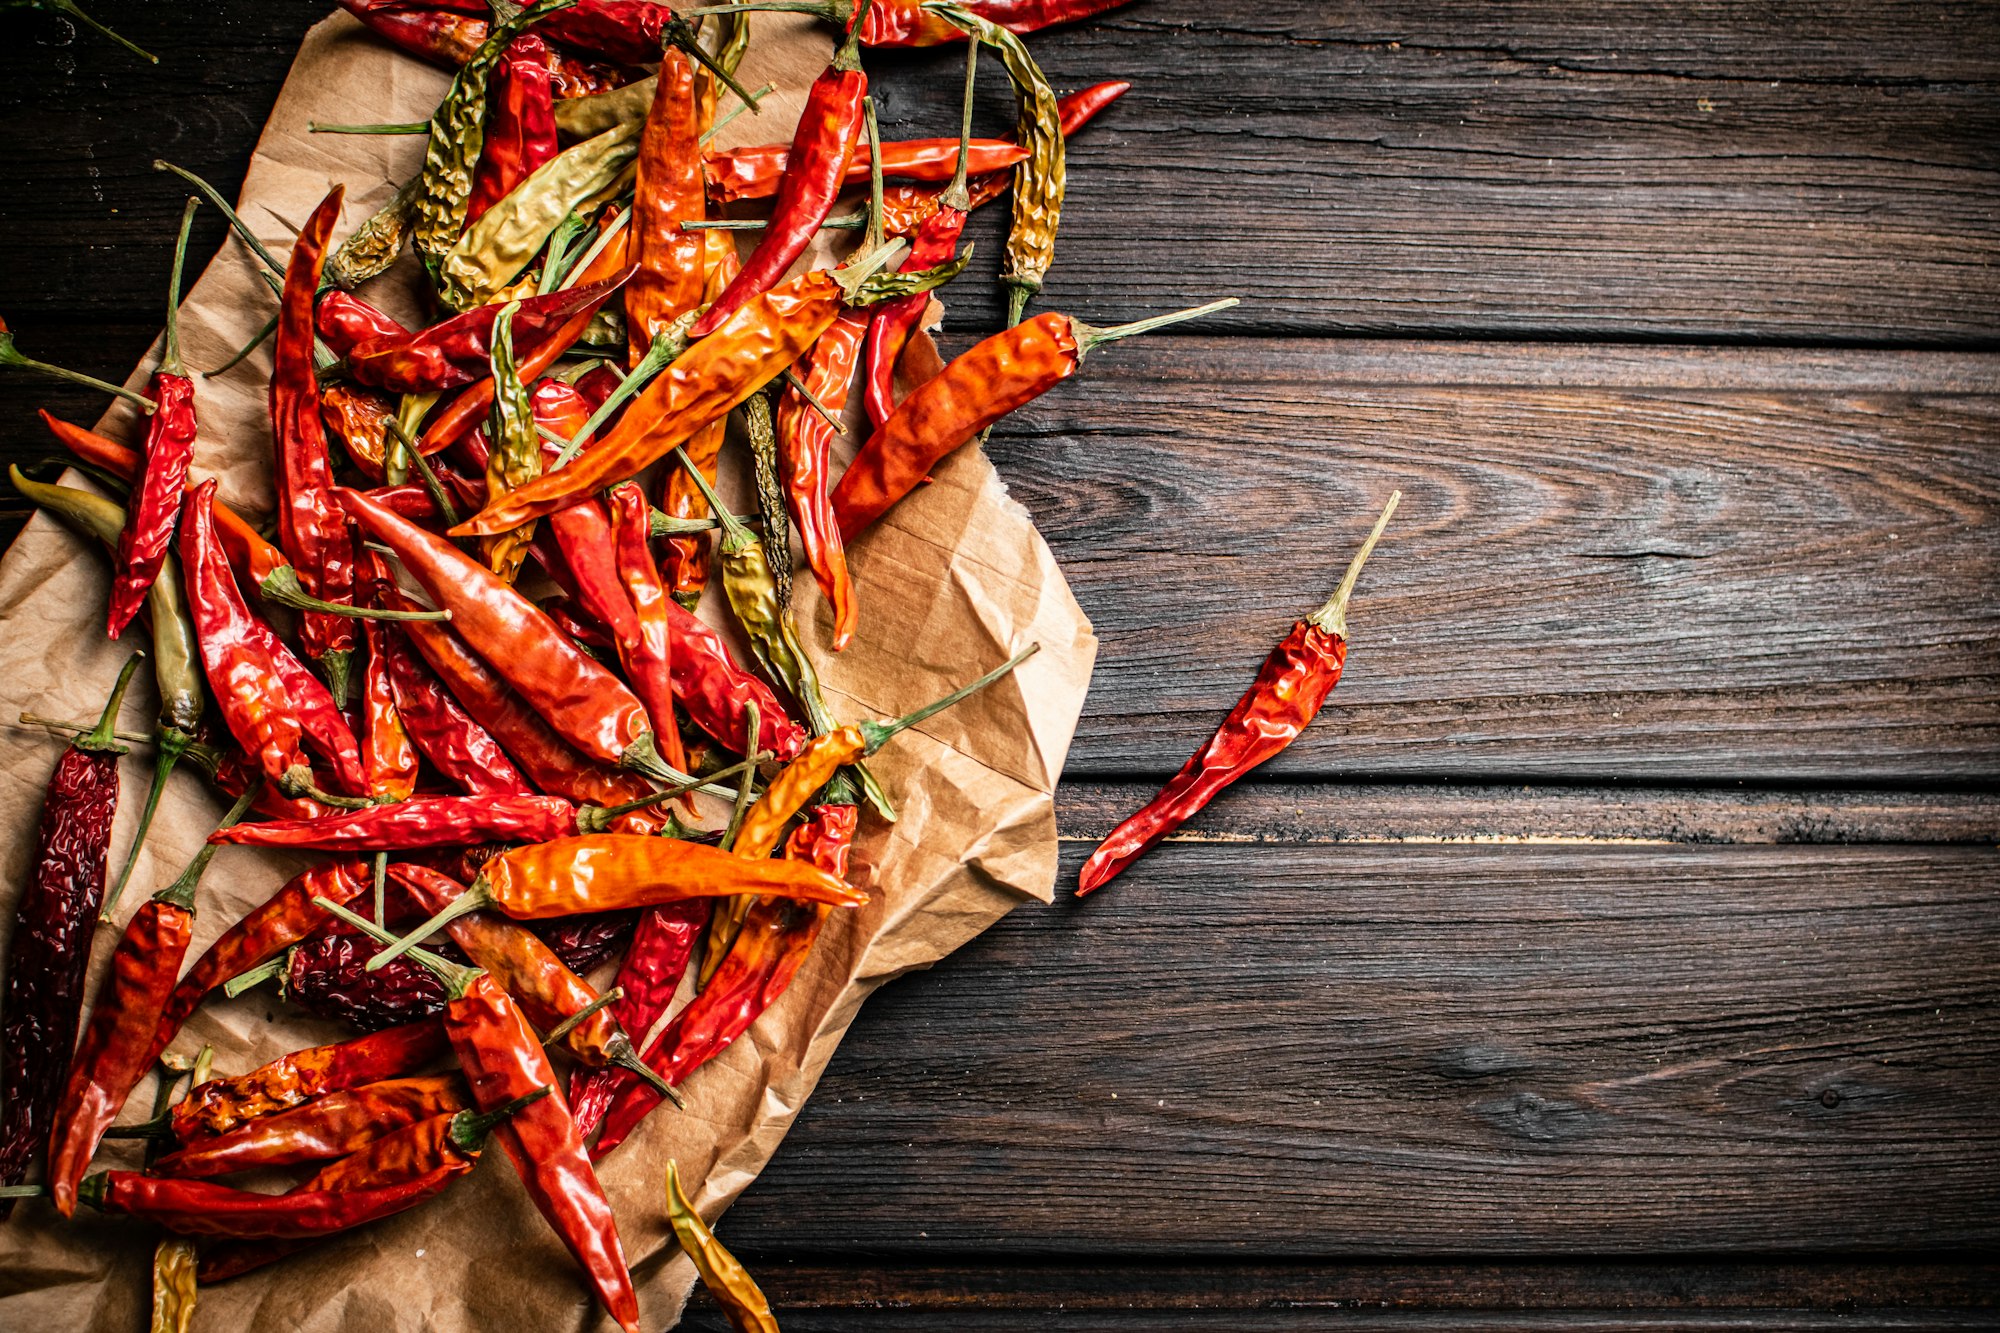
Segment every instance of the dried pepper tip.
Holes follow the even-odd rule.
[[[1398,506],[1402,494],[1394,490],[1371,531],[1352,560],[1339,587],[1325,605],[1308,618],[1307,622],[1342,640],[1348,639],[1346,612],[1363,566],[1377,543]]]
[[[316,894],[312,901],[322,909],[379,942],[393,942],[401,946],[399,953],[404,952],[427,968],[443,983],[449,999],[461,999],[477,979],[485,974],[483,970],[454,963],[406,941],[400,941],[390,932],[338,903]]]
[[[716,1239],[683,1192],[674,1162],[669,1161],[666,1173],[666,1191],[669,1219],[680,1245],[694,1263],[706,1288],[724,1309],[733,1327],[746,1333],[780,1333],[768,1300],[744,1266]]]
[[[1197,318],[1239,305],[1241,299],[1232,297],[1194,307],[1103,329],[1071,318],[1078,347],[1078,361],[1082,360],[1087,354],[1103,344],[1150,332],[1159,328]]]
[[[468,1156],[475,1156],[482,1150],[486,1139],[494,1129],[511,1118],[521,1110],[553,1092],[553,1086],[545,1085],[483,1113],[468,1111],[459,1112],[449,1123],[447,1133],[453,1146]]]
[[[71,743],[75,749],[121,755],[127,752],[126,747],[116,742],[114,728],[115,720],[130,682],[140,662],[145,656],[144,651],[134,651],[121,669],[112,692],[99,718],[93,727],[77,735]],[[23,721],[28,720],[28,715],[23,714]]]
[[[150,416],[158,405],[150,397],[89,375],[27,357],[19,351],[13,333],[0,318],[0,366],[30,371],[63,381],[77,384],[126,399]]]
[[[174,882],[153,895],[153,901],[176,906],[189,911],[193,911],[195,892],[219,845],[212,842],[205,842]],[[260,777],[251,781],[218,825],[218,831],[233,827],[248,813],[263,785]]]
[[[287,565],[274,570],[257,585],[262,599],[300,610],[358,618],[397,621],[447,621],[451,619],[449,611],[404,611],[328,602],[308,594],[294,567]]]
[[[353,657],[353,649],[333,649],[321,654],[316,660],[320,665],[336,707],[346,709]]]
[[[186,201],[173,257],[169,285],[163,356],[156,373],[184,377],[180,354],[178,316],[185,258],[194,216],[200,205],[199,199],[191,197]]]
[[[158,57],[143,49],[89,15],[72,0],[23,0],[30,7],[40,8],[63,14],[80,22],[147,62],[158,65]]]
[[[873,754],[894,735],[931,717],[989,686],[1010,673],[1021,663],[1039,651],[1040,643],[1034,643],[991,671],[945,696],[909,714],[889,722],[865,721],[857,725],[867,742],[866,754]]]

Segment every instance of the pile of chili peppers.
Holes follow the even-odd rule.
[[[223,1281],[444,1193],[494,1140],[616,1324],[637,1329],[639,1302],[594,1165],[782,995],[833,914],[868,901],[847,879],[863,806],[895,816],[865,761],[903,729],[1004,676],[1035,647],[901,720],[839,720],[794,618],[794,549],[823,594],[833,652],[867,622],[845,552],[950,454],[1075,372],[1093,348],[1234,302],[1098,329],[1056,312],[1025,317],[1051,262],[1064,193],[1064,141],[1125,91],[1117,82],[1058,98],[1020,35],[1117,6],[1114,0],[779,0],[676,10],[644,0],[549,0],[496,13],[482,0],[339,0],[372,34],[455,75],[428,123],[318,129],[423,134],[422,166],[385,207],[345,232],[338,185],[304,221],[287,255],[268,252],[210,187],[174,167],[232,220],[268,286],[274,542],[200,477],[202,382],[182,365],[176,315],[192,198],[174,251],[164,358],[136,402],[148,423],[139,449],[43,415],[103,492],[13,475],[18,490],[101,545],[111,561],[107,629],[145,629],[96,725],[78,725],[51,781],[0,1008],[0,1185],[158,1224],[157,1306],[185,1320],[198,1282]],[[1325,612],[1297,628],[1219,738],[1090,862],[1083,888],[1094,888],[1309,719],[1339,674],[1349,582]],[[831,23],[836,47],[788,143],[714,151],[715,129],[756,102],[733,78],[758,9],[803,10]],[[241,1073],[196,1072],[179,1101],[172,1045],[199,1006],[261,984],[360,1033]],[[169,774],[185,760],[235,803],[195,861],[128,918],[83,1026],[90,937],[131,876]],[[946,364],[910,351],[934,291],[967,266],[959,240],[968,212],[1011,191],[1007,326]],[[863,52],[964,42],[962,122],[949,137],[880,143]],[[321,857],[191,958],[200,884],[215,849],[233,843],[312,850]],[[154,778],[122,874],[105,898],[124,689],[144,663],[160,696]],[[740,1327],[776,1327],[752,1284],[668,1180],[670,1219]],[[414,249],[434,318],[411,329],[370,302],[367,284]],[[982,49],[998,55],[1019,107],[1010,138],[974,138],[970,123]],[[740,418],[755,512],[729,513],[714,485],[732,418]],[[745,661],[694,611],[712,577],[750,652]],[[823,228],[861,233],[843,263],[792,272]],[[93,1169],[107,1140],[145,1139],[142,1169]],[[865,408],[845,472],[834,477],[848,402]],[[150,1120],[123,1114],[155,1069],[165,1070]],[[0,324],[0,364],[82,378],[24,357]],[[231,1181],[251,1171],[294,1174],[279,1192]],[[601,992],[587,975],[621,956]]]

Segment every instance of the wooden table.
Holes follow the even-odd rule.
[[[891,986],[863,1015],[778,1159],[723,1225],[798,1330],[1974,1327],[2000,1320],[1990,1247],[2000,1235],[1999,614],[2000,420],[2000,10],[1982,3],[1549,4],[1148,0],[1034,46],[1058,87],[1128,77],[1135,92],[1073,143],[1070,203],[1046,304],[1104,324],[1232,293],[1245,303],[1219,320],[1117,349],[1000,429],[991,448],[1015,495],[1033,511],[1103,639],[1098,675],[1061,795],[1065,887],[1090,844],[1181,762],[1292,619],[1322,600],[1389,488],[1407,503],[1361,585],[1351,677],[1308,737],[1095,901],[1021,911],[941,968]],[[233,188],[294,47],[321,0],[96,1],[101,17],[166,58],[153,70],[52,18],[7,15],[0,306],[33,352],[118,377],[154,336],[179,188],[146,167],[166,154]],[[944,56],[872,61],[890,136],[952,124],[959,62]],[[0,390],[6,458],[44,454],[33,404],[89,419],[95,399],[11,382]],[[974,279],[953,288],[952,335],[993,327],[991,291]],[[986,124],[1007,119],[999,79],[986,80]],[[972,228],[989,273],[1001,220]],[[204,212],[196,253],[222,241]],[[698,1300],[689,1327],[723,1327]]]

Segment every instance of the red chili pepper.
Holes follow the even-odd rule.
[[[450,1048],[440,1024],[434,1020],[420,1020],[348,1041],[291,1053],[243,1075],[201,1083],[169,1111],[169,1123],[174,1139],[184,1145],[226,1134],[233,1129],[345,1089],[389,1079],[406,1078],[441,1059]],[[307,904],[317,916],[321,909]]]
[[[695,899],[648,909],[642,914],[613,986],[621,993],[610,1011],[627,1032],[646,1033],[670,1005],[707,926],[714,906],[712,899]],[[587,1137],[601,1120],[614,1092],[630,1077],[618,1069],[582,1069],[571,1079],[570,1100],[582,1135]]]
[[[222,1135],[208,1138],[160,1157],[149,1169],[152,1174],[175,1178],[198,1179],[250,1170],[332,1159],[364,1149],[373,1140],[439,1114],[455,1114],[468,1106],[464,1085],[455,1073],[384,1080],[327,1094],[306,1104],[245,1124]]]
[[[621,659],[626,675],[646,707],[667,764],[684,772],[688,765],[676,720],[672,662],[672,624],[668,607],[672,606],[649,545],[651,510],[638,486],[629,484],[615,489],[608,496],[617,565],[625,596],[636,617],[636,632],[629,644],[620,641]]]
[[[367,302],[344,291],[333,289],[325,292],[319,299],[315,316],[315,328],[320,339],[335,355],[344,357],[355,348],[376,341],[408,339],[410,331],[397,321]]]
[[[396,632],[391,625],[372,619],[363,622],[369,655],[363,675],[362,703],[365,719],[364,770],[366,795],[380,802],[406,801],[415,791],[420,765],[419,755],[396,702],[389,665],[388,656],[400,646],[391,643]],[[388,572],[373,552],[366,552],[362,586],[371,604],[378,604],[378,588],[389,580]]]
[[[287,998],[313,1015],[345,1022],[366,1032],[442,1015],[446,1000],[445,991],[427,969],[403,958],[371,971],[366,966],[378,947],[368,938],[354,931],[329,929],[294,947],[286,957],[282,986]]]
[[[212,513],[217,536],[237,577],[252,587],[259,587],[272,572],[288,565],[285,555],[261,536],[256,529],[219,500],[212,501]],[[41,418],[58,439],[81,459],[106,469],[129,483],[137,480],[141,456],[122,445],[42,411]],[[197,483],[189,482],[183,493],[195,491]]]
[[[1238,304],[1233,297],[1204,306],[1102,330],[1056,313],[1042,314],[984,340],[952,361],[938,376],[909,396],[861,448],[831,497],[843,540],[848,543],[929,475],[930,470],[948,454],[1009,413],[1040,396],[1075,372],[1086,354],[1102,344]]]
[[[309,1191],[280,1195],[260,1194],[199,1180],[161,1179],[130,1171],[102,1172],[85,1179],[76,1196],[94,1208],[151,1222],[183,1236],[309,1238],[333,1234],[406,1210],[442,1192],[464,1169],[456,1165],[439,1167],[419,1177],[395,1185],[352,1191]]]
[[[147,440],[114,557],[114,573],[109,597],[108,632],[115,640],[138,611],[166,559],[197,435],[192,381],[182,370],[178,332],[179,292],[187,242],[198,200],[189,199],[184,210],[172,267],[163,358],[153,377],[150,394],[157,406],[148,423]]]
[[[563,638],[548,618],[514,589],[446,542],[351,491],[340,491],[340,501],[361,526],[395,552],[407,570],[442,608],[451,611],[456,629],[481,645],[483,656],[565,739],[594,758],[630,767],[671,782],[676,775],[662,768],[643,706],[613,675]]]
[[[319,398],[320,415],[324,430],[340,441],[348,457],[361,472],[378,485],[384,481],[389,424],[395,418],[395,406],[388,397],[376,391],[343,383],[322,386]],[[428,493],[419,485],[410,490],[430,504]]]
[[[828,215],[844,183],[861,131],[868,78],[860,66],[858,40],[851,35],[837,50],[829,66],[812,85],[793,139],[788,161],[767,225],[742,269],[689,332],[692,338],[702,338],[718,329],[739,308],[770,290],[805,250]],[[860,0],[861,12],[865,12],[871,0]]]
[[[328,242],[338,217],[344,189],[336,185],[316,209],[299,233],[286,273],[273,349],[274,362],[268,398],[275,450],[279,542],[309,596],[337,604],[351,603],[355,578],[354,547],[348,528],[328,495],[334,479],[319,410],[319,390],[314,359],[315,301]],[[357,640],[350,618],[308,610],[300,621],[300,642],[306,654],[320,663],[340,700],[345,698],[348,664]]]
[[[1300,621],[1268,657],[1253,682],[1215,734],[1198,749],[1152,801],[1118,826],[1095,850],[1080,871],[1078,896],[1102,887],[1241,776],[1283,750],[1313,720],[1340,679],[1348,647],[1346,611],[1362,567],[1398,505],[1400,491],[1391,497],[1332,598],[1314,615]]]
[[[114,721],[139,658],[136,654],[126,663],[96,728],[75,738],[59,760],[46,790],[28,882],[18,906],[9,948],[4,1011],[0,1011],[0,1185],[18,1185],[38,1147],[43,1145],[61,1093],[78,1026],[91,942],[105,886],[109,841],[119,793],[118,759],[126,749],[113,740]],[[10,1213],[14,1200],[0,1197],[0,1220]]]
[[[779,399],[775,421],[788,509],[815,579],[834,612],[834,650],[844,649],[851,640],[859,616],[838,524],[830,504],[828,480],[834,429],[794,387],[787,387]],[[808,390],[835,415],[843,413],[847,405],[864,334],[873,328],[864,312],[845,311],[822,336],[809,354],[803,379]],[[929,302],[928,294],[916,296],[918,303]],[[898,303],[890,302],[881,307],[885,312]]]
[[[673,598],[689,611],[697,605],[708,580],[711,565],[708,534],[668,538],[663,570]],[[704,301],[712,302],[741,269],[735,241],[725,231],[713,230],[702,233],[704,245]],[[668,467],[660,506],[670,518],[704,517],[709,513],[706,501],[687,468]],[[711,484],[716,476],[720,451],[726,436],[729,415],[725,412],[693,433],[682,447],[692,463]]]
[[[444,679],[451,693],[511,754],[537,788],[580,804],[618,806],[651,794],[652,787],[633,773],[591,761],[569,745],[450,627],[430,621],[407,625],[406,632],[430,667]],[[662,816],[649,808],[623,816],[615,827],[618,831],[649,832],[658,827]]]
[[[360,382],[398,393],[414,393],[452,389],[490,378],[490,359],[494,326],[503,305],[480,306],[399,340],[379,340],[363,344],[348,355],[348,371]],[[574,317],[595,313],[629,276],[629,267],[609,279],[522,299],[512,319],[513,336],[525,355],[530,348],[541,350],[550,337],[569,326]]]
[[[708,154],[703,163],[704,177],[709,197],[718,204],[769,197],[777,193],[791,158],[791,145],[774,143],[739,147]],[[961,145],[958,139],[926,139],[882,142],[879,146],[884,177],[933,182],[948,181],[953,175]],[[970,170],[974,174],[1006,173],[1028,156],[1026,149],[1009,140],[980,138],[969,142]],[[857,147],[840,184],[840,188],[866,184],[872,174],[865,154]]]
[[[134,914],[112,956],[109,971],[95,999],[89,1024],[76,1052],[65,1091],[52,1122],[48,1185],[55,1207],[65,1218],[73,1214],[79,1185],[97,1147],[132,1090],[153,1066],[165,1044],[156,1036],[193,932],[196,890],[213,852],[204,846],[174,883],[156,894]],[[241,797],[222,822],[226,828],[248,811],[250,800]]]
[[[481,153],[467,204],[466,223],[468,227],[559,151],[548,49],[541,36],[531,31],[515,39],[494,71],[489,88]]]
[[[965,40],[965,33],[924,8],[923,0],[881,0],[865,17],[862,41],[872,47],[910,47],[948,44]],[[1123,6],[1131,0],[964,0],[962,8],[1017,33],[1026,34],[1059,24],[1076,21]]]
[[[655,335],[667,329],[677,317],[702,299],[704,239],[698,231],[683,231],[682,222],[706,218],[693,62],[682,51],[670,50],[661,55],[658,88],[640,142],[628,253],[639,267],[624,291],[631,363],[636,365],[650,347]]]
[[[317,819],[271,821],[235,827],[212,837],[213,843],[355,852],[452,847],[485,842],[540,842],[604,831],[624,809],[576,805],[558,796],[488,794],[460,797],[415,797],[391,804],[338,812]],[[652,804],[663,803],[664,796],[654,793],[639,799]]]
[[[808,740],[805,730],[790,718],[770,687],[739,665],[717,630],[676,604],[669,604],[665,611],[671,633],[675,696],[691,721],[733,752],[743,744],[751,704],[758,708],[760,747],[784,763],[798,754]]]
[[[816,939],[827,911],[813,904],[761,897],[752,904],[726,959],[709,983],[645,1050],[645,1061],[671,1085],[680,1086],[691,1072],[731,1044],[784,992]],[[816,806],[787,842],[786,857],[844,880],[848,855],[858,820],[858,807],[851,805]],[[598,1161],[620,1144],[663,1098],[652,1088],[632,1080],[619,1088],[603,1118],[603,1129],[590,1153]]]
[[[450,71],[463,66],[488,38],[491,26],[488,17],[473,15],[470,11],[450,12],[444,7],[411,8],[405,0],[340,0],[340,5],[375,34],[406,53]],[[546,57],[556,98],[584,96],[614,90],[639,74],[549,49]]]

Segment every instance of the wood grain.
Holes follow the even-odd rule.
[[[1990,1245],[2000,1234],[2000,1138],[1993,1126],[2000,854],[1988,848],[1166,847],[1093,900],[1018,912],[936,972],[901,981],[870,1003],[765,1179],[731,1209],[733,1244],[1101,1258],[1734,1253]],[[1072,882],[1083,848],[1069,848],[1061,882]]]
[[[1603,18],[1551,0],[1511,6],[1289,0],[1222,6],[1207,0],[1143,0],[1124,12],[1036,38],[1035,53],[1060,88],[1125,77],[1136,90],[1075,144],[1070,201],[1048,300],[1106,323],[1228,292],[1247,298],[1226,327],[1270,333],[1973,343],[2000,332],[2000,219],[1993,207],[2000,164],[2000,29],[1983,3],[1802,3],[1630,4]],[[14,260],[0,276],[0,308],[24,317],[113,318],[151,311],[179,193],[147,165],[166,154],[234,189],[256,129],[304,28],[328,9],[320,0],[217,0],[195,34],[177,32],[182,16],[131,0],[102,0],[103,19],[173,53],[155,70],[55,19],[13,20],[31,37],[0,50],[16,194],[0,202],[0,227]],[[870,62],[888,134],[943,134],[956,123],[957,57],[935,53]],[[976,276],[953,290],[954,327],[989,328],[998,316],[993,287]],[[1001,221],[991,210],[974,227],[976,275],[996,271]],[[986,79],[982,125],[1011,122],[1002,82]]]
[[[1359,585],[1348,676],[1318,724],[1267,769],[1269,777],[1690,782],[1784,780],[1883,785],[1991,778],[2000,760],[2000,614],[1988,592],[2000,571],[1994,502],[2000,494],[2000,358],[1824,354],[1803,367],[1782,351],[1502,347],[1186,337],[1120,344],[1095,356],[1077,377],[1002,423],[990,448],[1014,495],[1032,511],[1102,640],[1096,679],[1068,772],[1078,778],[1172,772],[1234,702],[1273,642],[1331,591],[1378,507],[1398,487],[1405,504]],[[865,635],[868,546],[856,548]]]

